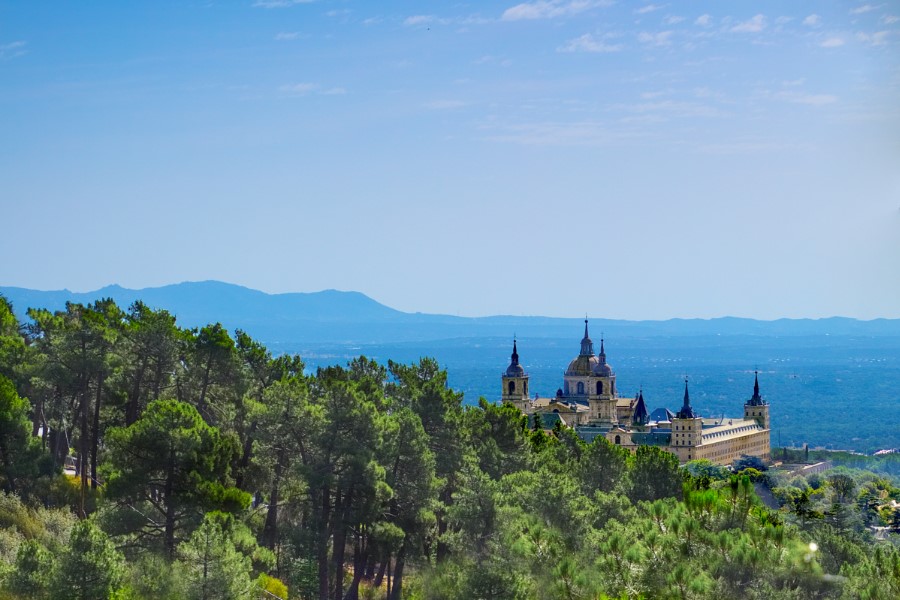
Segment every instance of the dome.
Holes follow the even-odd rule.
[[[605,363],[599,365],[599,360],[597,365],[592,372],[597,376],[604,377],[609,377],[612,375],[612,371],[611,366]]]
[[[565,373],[566,376],[590,376],[599,364],[599,359],[595,356],[580,355],[571,361]]]
[[[525,372],[523,367],[518,364],[510,364],[506,371],[506,375],[509,377],[519,377],[524,376]]]

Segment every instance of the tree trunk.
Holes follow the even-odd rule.
[[[374,579],[373,584],[376,588],[380,587],[385,576],[388,563],[390,562],[390,553],[387,553],[387,555],[384,559],[379,565],[379,569]]]
[[[104,377],[102,374],[98,379],[97,392],[94,409],[92,428],[91,461],[91,470],[90,474],[91,480],[90,484],[93,491],[97,488],[97,460],[100,432],[100,419],[101,399]]]
[[[344,560],[346,541],[346,531],[344,513],[344,504],[345,500],[350,501],[350,497],[344,498],[339,490],[337,490],[333,514],[335,515],[333,531],[332,559],[334,574],[332,599],[337,600],[342,600],[343,592]]]
[[[80,509],[80,517],[86,518],[85,502],[86,492],[88,485],[88,473],[87,466],[89,458],[89,440],[88,417],[89,407],[88,382],[86,378],[81,391],[80,414],[80,434],[78,472],[80,476],[81,486]]]
[[[253,437],[258,426],[257,422],[253,421],[248,428],[243,446],[242,456],[239,460],[235,476],[235,486],[239,488],[243,489],[243,481],[252,456]]]
[[[393,588],[388,597],[389,600],[400,600],[402,596],[402,585],[405,560],[406,543],[404,541],[397,554],[394,570],[394,577]]]
[[[139,411],[141,386],[146,368],[146,357],[143,357],[135,377],[134,384],[128,398],[125,414],[125,425],[126,427],[134,423],[138,418]]]
[[[317,524],[318,532],[316,543],[317,549],[317,555],[319,586],[319,596],[320,600],[329,600],[329,588],[328,541],[328,518],[330,510],[329,499],[329,491],[327,487],[323,487],[321,491],[321,498],[320,513]]]
[[[366,571],[367,557],[367,553],[363,547],[364,543],[363,534],[357,533],[355,537],[354,552],[354,559],[353,563],[354,567],[353,578],[351,583],[343,599],[344,600],[358,600],[358,591],[359,585]]]
[[[175,559],[175,527],[176,517],[175,502],[173,497],[174,489],[174,460],[175,462],[174,450],[170,450],[168,460],[167,473],[164,491],[164,501],[166,505],[165,526],[165,548],[170,559]]]
[[[197,406],[198,411],[210,425],[214,425],[207,414],[206,407],[206,397],[209,384],[212,365],[212,360],[208,358],[205,371]]]
[[[276,455],[272,485],[267,512],[266,520],[264,526],[262,537],[262,542],[264,546],[270,549],[275,549],[278,537],[278,515],[279,489],[285,452],[283,448],[279,448]]]

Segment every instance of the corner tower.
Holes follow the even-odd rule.
[[[754,372],[755,378],[753,395],[744,406],[744,418],[748,420],[756,420],[763,429],[770,430],[769,404],[761,397],[759,390],[758,375],[758,371]]]
[[[514,338],[514,344],[510,364],[506,370],[502,375],[502,402],[507,402],[512,404],[524,413],[528,404],[528,382],[529,376],[525,373],[524,369],[519,363],[519,356],[517,350],[517,343]]]
[[[683,405],[672,421],[672,431],[671,448],[682,463],[698,458],[696,447],[702,443],[702,419],[691,409],[687,378],[685,378],[685,387]]]

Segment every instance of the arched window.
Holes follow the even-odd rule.
[[[615,444],[617,445],[621,445],[621,439],[619,435],[616,435],[615,438]]]
[[[599,395],[603,393],[603,385],[602,381],[598,381],[596,385],[596,393]]]
[[[577,387],[577,392],[580,396],[584,394],[584,383],[582,382],[578,382]]]
[[[568,382],[565,382],[564,387],[564,393],[565,395],[569,395],[569,390],[570,390]]]
[[[508,384],[508,394],[512,396],[515,392],[515,382],[513,381],[509,381]]]
[[[528,384],[527,379],[524,383],[524,389],[523,393],[527,396],[528,394]]]

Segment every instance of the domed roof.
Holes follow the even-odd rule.
[[[612,374],[612,370],[609,364],[604,363],[600,364],[599,360],[597,365],[593,371],[594,375],[602,377],[610,377]]]
[[[599,359],[595,356],[580,355],[570,362],[565,373],[566,376],[590,376],[599,364]]]
[[[523,367],[518,364],[511,364],[506,371],[506,375],[510,377],[519,377],[524,376],[525,372]]]
[[[511,361],[506,371],[506,376],[511,377],[521,377],[525,375],[524,368],[519,363],[519,356],[517,352],[517,346],[515,338],[514,341],[513,351],[511,357]]]
[[[601,347],[597,365],[594,370],[594,375],[602,377],[611,377],[613,372],[611,366],[607,363],[603,338],[601,338]]]

